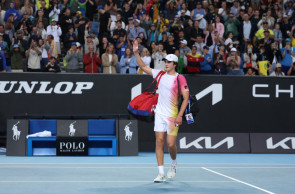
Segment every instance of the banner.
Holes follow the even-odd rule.
[[[134,156],[138,155],[138,129],[137,120],[119,120],[119,140],[118,138],[119,146],[119,155],[122,156]]]
[[[295,153],[295,133],[252,133],[250,134],[251,144],[251,152],[254,153]]]
[[[268,61],[260,61],[258,62],[260,75],[267,76]]]
[[[120,114],[121,115],[128,114],[127,106],[132,97],[139,95],[148,85],[151,81],[153,77],[145,75],[70,74],[30,73],[3,73],[0,77],[0,134],[6,137],[7,131],[7,119],[28,117],[61,116],[69,117],[79,115],[87,119],[87,116]],[[225,76],[185,75],[191,95],[196,95],[199,103],[200,111],[195,120],[194,124],[189,125],[185,123],[179,128],[179,133],[294,133],[294,114],[289,114],[294,112],[295,103],[294,96],[294,89],[295,77],[267,77]],[[138,121],[138,135],[139,151],[154,151],[155,143],[154,124]],[[66,133],[69,133],[69,126],[66,126]]]
[[[11,156],[24,156],[26,155],[27,141],[26,137],[28,133],[28,120],[8,120],[7,123],[7,142],[6,146],[7,150],[6,155]]]
[[[59,156],[88,156],[88,137],[57,137],[56,144],[56,155]]]

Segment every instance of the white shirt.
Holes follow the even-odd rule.
[[[177,76],[178,76],[179,83],[179,87],[181,91],[187,91],[189,90],[187,84],[185,77],[177,74],[173,76],[166,73],[162,76],[162,77],[159,83],[158,90],[159,94],[158,101],[155,112],[158,114],[168,117],[176,118],[178,114],[178,95],[180,91],[178,91],[178,87]],[[153,78],[155,78],[161,70],[152,69],[154,70],[152,70]]]
[[[249,20],[247,24],[244,20],[243,24],[244,26],[243,30],[244,28],[243,34],[245,39],[250,39],[251,27],[251,23]]]
[[[54,37],[54,41],[56,42],[60,42],[60,37],[62,34],[61,28],[56,25],[54,26],[49,25],[48,27],[47,25],[47,35],[52,35]]]
[[[109,60],[110,63],[112,60],[112,54],[108,54]],[[110,64],[109,69],[109,73],[112,73],[112,66]]]

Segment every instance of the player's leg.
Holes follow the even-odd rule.
[[[176,141],[179,127],[177,125],[176,127],[174,121],[171,117],[171,119],[169,119],[169,125],[167,139],[167,145],[170,156],[172,160],[170,168],[167,174],[167,177],[170,178],[174,178],[176,173],[176,169],[177,161],[176,162],[177,152]]]

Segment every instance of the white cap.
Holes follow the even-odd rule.
[[[78,42],[76,42],[76,46],[79,47],[82,45]]]
[[[136,22],[140,23],[140,20],[138,19],[134,19],[134,21],[138,21]]]
[[[187,45],[187,41],[186,40],[182,40],[182,41],[179,42],[185,44]]]
[[[224,9],[223,11],[223,8],[219,8],[218,13],[219,14],[223,13]]]
[[[170,61],[177,62],[178,62],[178,57],[176,55],[172,54],[168,54],[163,60],[166,60],[172,62]]]
[[[231,50],[229,51],[233,52],[237,52],[237,49],[235,48],[231,48]]]

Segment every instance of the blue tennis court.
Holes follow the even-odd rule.
[[[81,193],[173,193],[226,193],[253,194],[266,193],[295,194],[295,154],[178,154],[178,164],[177,173],[175,178],[164,183],[153,183],[153,180],[156,176],[158,172],[154,153],[140,153],[139,156],[133,157],[25,157],[8,157],[4,155],[0,155],[0,183],[1,193],[5,194],[12,193]],[[169,154],[165,154],[165,173],[167,172],[170,164]]]

